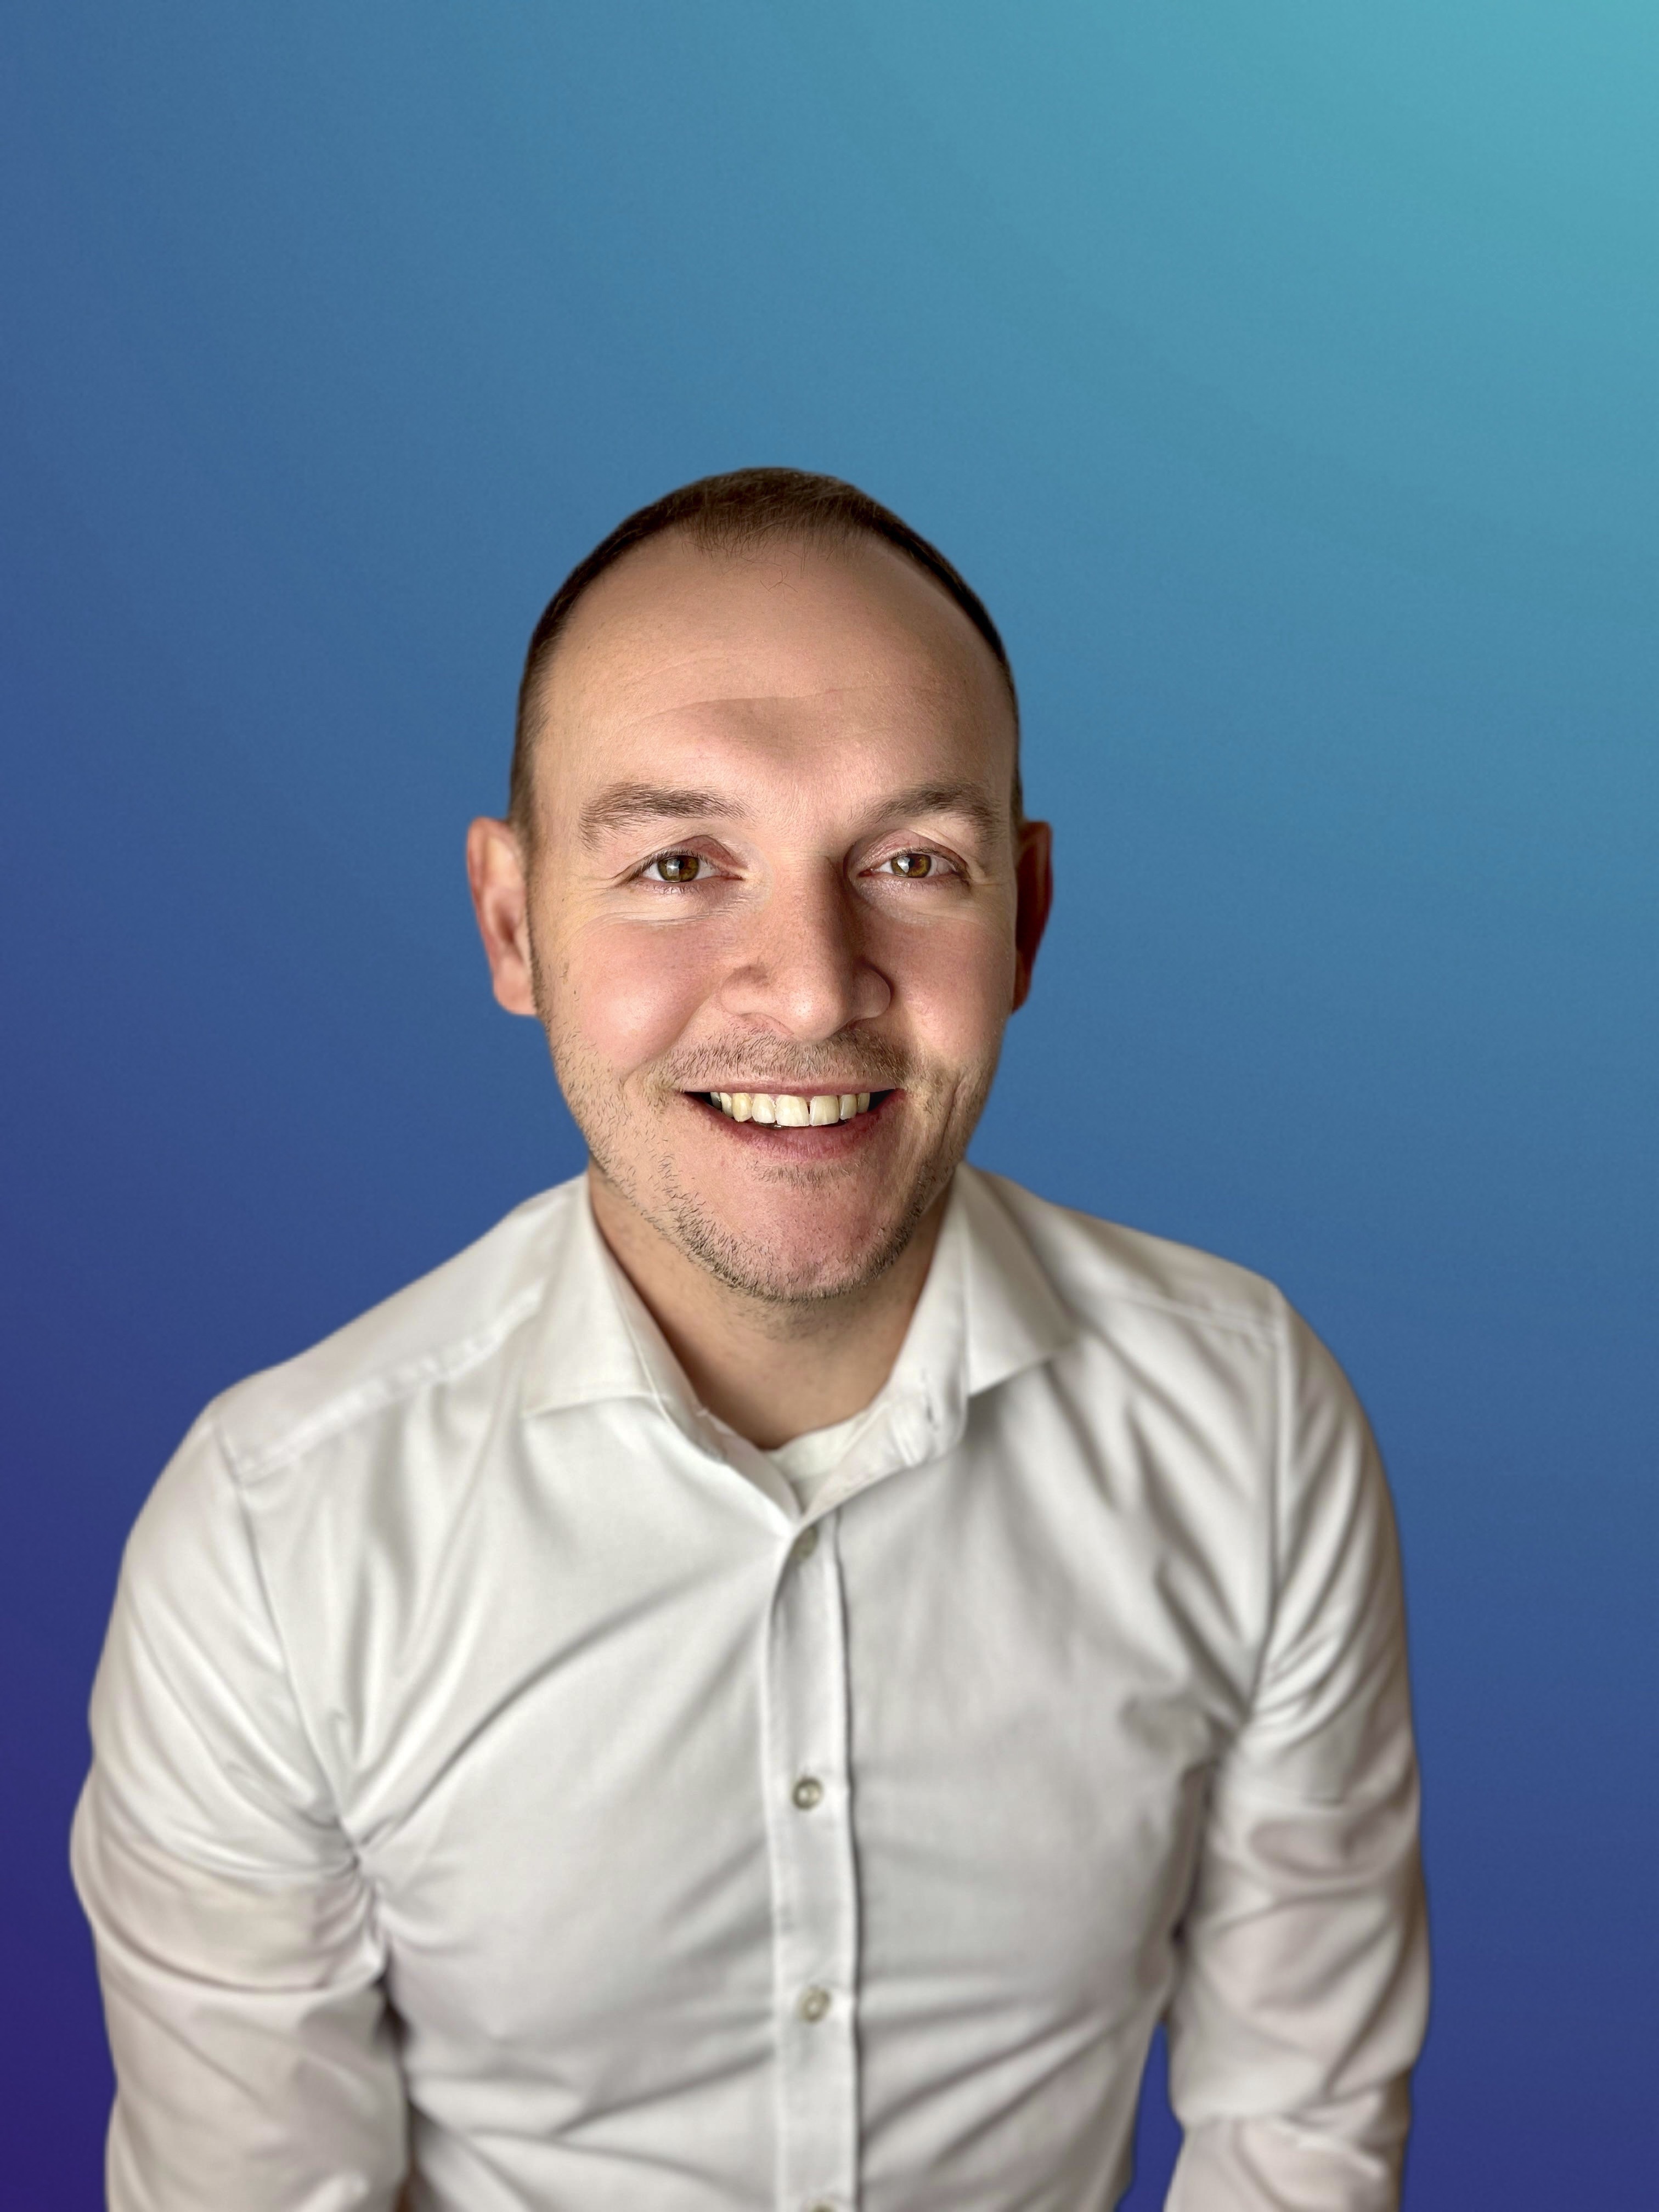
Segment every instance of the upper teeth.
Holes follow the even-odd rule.
[[[820,1127],[849,1120],[870,1109],[872,1093],[799,1095],[736,1092],[717,1092],[710,1094],[723,1113],[738,1121],[752,1120],[760,1124],[790,1127]]]

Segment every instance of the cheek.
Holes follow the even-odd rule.
[[[589,1054],[605,1062],[617,1076],[624,1076],[668,1050],[680,1039],[714,987],[707,953],[694,942],[695,932],[605,923],[581,933],[566,947],[561,975],[563,1018]]]
[[[949,1062],[972,1063],[994,1052],[1009,1013],[1014,978],[1014,955],[1008,932],[966,919],[958,924],[894,933],[885,948],[889,975],[918,1043],[924,1050]]]

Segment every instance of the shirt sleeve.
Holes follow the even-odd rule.
[[[1418,1794],[1397,1549],[1384,1478],[1365,1419],[1336,1363],[1297,1316],[1286,1310],[1281,1358],[1272,1614],[1249,1712],[1216,1775],[1170,2019],[1171,2100],[1186,2136],[1167,2202],[1168,2212],[1389,2212],[1397,2203],[1408,2112],[1408,2075],[1425,2032],[1427,1997],[1426,1934],[1418,1849]]]
[[[391,2212],[406,2166],[404,2101],[380,1979],[386,1959],[372,1901],[298,1712],[241,1504],[210,1419],[204,1419],[164,1474],[131,1538],[93,1700],[94,1764],[76,1815],[71,1857],[76,1885],[94,1930],[118,2086],[108,2146],[108,2203],[117,2212]]]

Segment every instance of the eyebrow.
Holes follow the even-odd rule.
[[[582,842],[592,848],[607,834],[659,820],[682,820],[714,816],[730,819],[742,818],[745,811],[720,793],[704,789],[679,787],[659,787],[637,782],[623,782],[611,786],[583,807],[579,824]]]
[[[659,821],[719,817],[732,820],[745,819],[746,810],[720,793],[696,787],[656,786],[630,781],[610,787],[583,807],[579,825],[581,841],[592,849],[609,834]],[[972,782],[922,782],[891,795],[878,809],[883,819],[932,814],[953,814],[967,818],[988,840],[994,839],[1006,817]]]
[[[990,802],[977,784],[964,782],[922,782],[893,795],[880,810],[884,816],[896,817],[944,813],[966,817],[988,840],[994,839],[1006,821],[1006,813]]]

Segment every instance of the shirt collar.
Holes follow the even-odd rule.
[[[857,1485],[833,1482],[823,1494],[823,1507],[896,1466],[918,1463],[950,1449],[963,1432],[969,1398],[1049,1358],[1071,1339],[1075,1325],[1010,1212],[995,1178],[963,1165],[956,1174],[929,1273],[891,1375],[872,1410],[880,1412],[857,1456]],[[523,1405],[528,1415],[618,1398],[653,1399],[672,1423],[703,1451],[719,1449],[668,1345],[598,1231],[585,1176],[566,1188],[569,1203],[560,1210],[548,1259],[548,1288],[529,1353]]]

